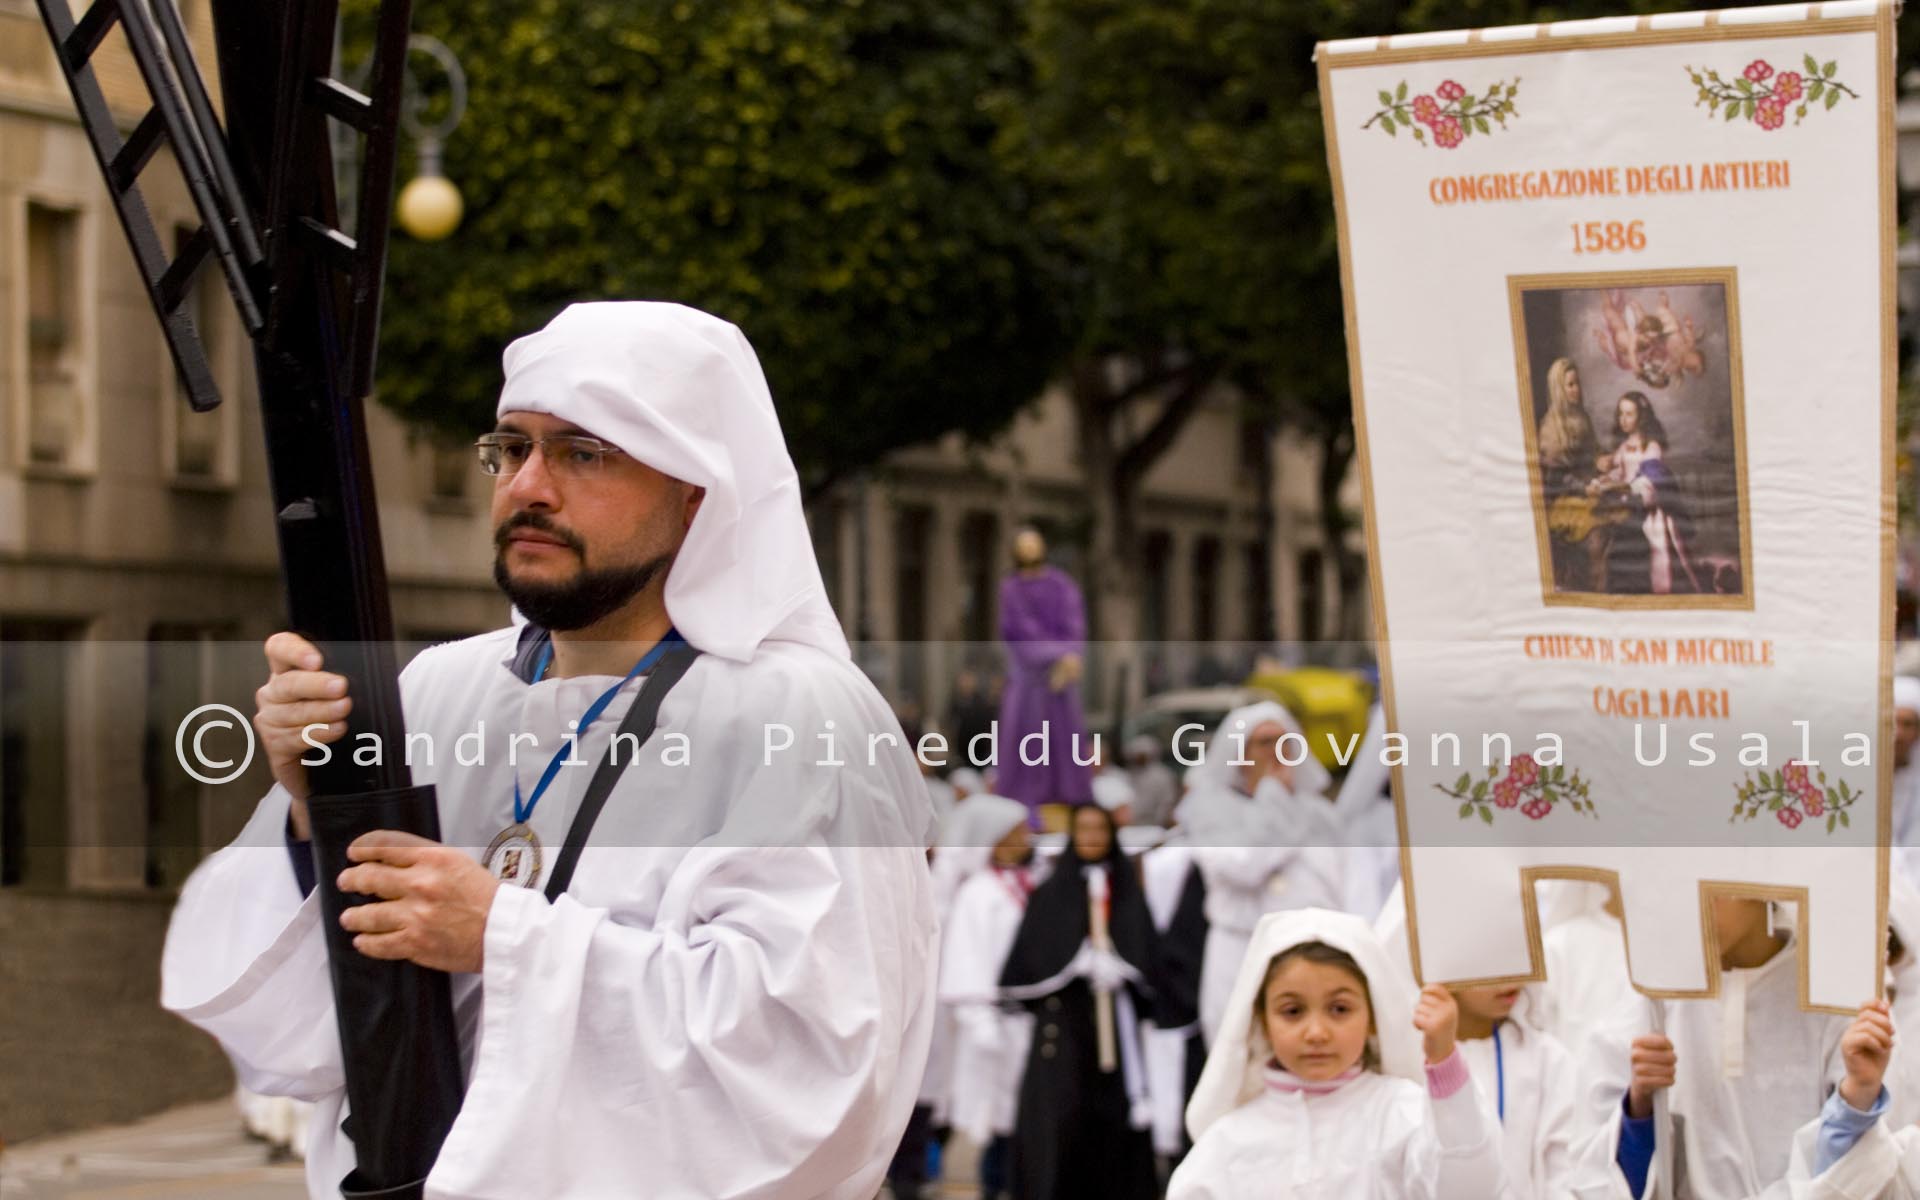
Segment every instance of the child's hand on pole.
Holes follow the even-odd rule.
[[[1662,1034],[1646,1034],[1634,1039],[1631,1046],[1631,1080],[1628,1095],[1628,1114],[1635,1119],[1644,1119],[1653,1115],[1653,1094],[1674,1085],[1677,1060],[1671,1041]]]
[[[1426,1063],[1433,1064],[1443,1062],[1454,1053],[1458,1019],[1458,1006],[1452,994],[1443,986],[1432,984],[1422,990],[1414,1015],[1414,1025],[1423,1035]]]
[[[1858,1111],[1869,1111],[1878,1100],[1894,1041],[1889,1005],[1883,1000],[1874,1000],[1863,1004],[1842,1039],[1841,1048],[1846,1074],[1839,1088],[1844,1101]]]

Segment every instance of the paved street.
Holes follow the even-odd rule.
[[[306,1195],[301,1163],[268,1164],[266,1146],[243,1136],[233,1102],[223,1100],[180,1107],[137,1123],[26,1143],[0,1154],[0,1200],[300,1200]],[[971,1179],[975,1154],[958,1138],[948,1159],[948,1178]],[[952,1181],[935,1191],[940,1200],[958,1200],[977,1194],[972,1187]]]
[[[32,1141],[0,1153],[0,1200],[142,1200],[165,1197],[180,1200],[299,1200],[306,1195],[300,1163],[269,1165],[266,1145],[246,1138],[231,1099],[180,1107],[134,1124]]]

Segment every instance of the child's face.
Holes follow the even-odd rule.
[[[1019,866],[1028,860],[1030,849],[1028,830],[1024,823],[1013,827],[993,848],[991,856],[992,864],[1000,866]]]
[[[1768,913],[1766,900],[1717,896],[1712,899],[1711,908],[1719,948],[1724,953],[1750,939],[1764,937],[1767,931]]]
[[[1506,1020],[1510,1015],[1520,995],[1520,988],[1512,986],[1498,987],[1450,988],[1463,1017],[1469,1016],[1494,1024]]]
[[[1107,857],[1112,848],[1112,837],[1105,814],[1089,803],[1076,810],[1072,825],[1072,835],[1075,852],[1080,859],[1086,862],[1097,862]]]
[[[1266,995],[1265,1030],[1279,1065],[1304,1080],[1321,1081],[1336,1078],[1361,1060],[1372,1021],[1364,983],[1346,968],[1293,958],[1269,979]]]

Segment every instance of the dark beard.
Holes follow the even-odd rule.
[[[515,528],[530,527],[562,538],[584,561],[585,549],[577,538],[557,528],[535,514],[522,513],[503,524],[496,534],[497,550],[493,574],[497,586],[530,622],[547,630],[568,632],[590,627],[622,608],[643,590],[671,563],[671,555],[663,555],[637,565],[583,571],[573,579],[563,584],[537,584],[512,580],[504,564],[506,538]]]

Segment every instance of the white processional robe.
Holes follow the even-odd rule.
[[[1890,869],[1910,887],[1920,890],[1920,763],[1911,763],[1894,769],[1891,806],[1893,815]]]
[[[1577,1067],[1571,1054],[1557,1039],[1518,1019],[1500,1024],[1498,1046],[1493,1038],[1462,1040],[1456,1044],[1467,1063],[1486,1118],[1500,1129],[1503,1160],[1512,1200],[1625,1200],[1626,1194],[1612,1170],[1612,1146],[1580,1110]]]
[[[1676,1082],[1667,1092],[1670,1121],[1679,1131],[1656,1127],[1655,1139],[1666,1141],[1673,1151],[1673,1181],[1660,1178],[1661,1155],[1656,1154],[1644,1195],[1652,1200],[1736,1200],[1779,1195],[1792,1178],[1796,1139],[1808,1122],[1816,1122],[1827,1095],[1845,1075],[1839,1047],[1850,1017],[1801,1011],[1798,1004],[1798,949],[1791,942],[1768,962],[1756,968],[1722,970],[1719,997],[1660,1001],[1666,1033],[1677,1055]],[[1622,1095],[1630,1067],[1624,1059],[1613,1069]],[[1620,1111],[1616,1106],[1607,1145],[1616,1146]],[[1896,1079],[1901,1056],[1897,1047],[1887,1077]]]
[[[1538,1024],[1564,1044],[1575,1060],[1581,1118],[1591,1130],[1607,1130],[1624,1095],[1632,1038],[1645,1029],[1648,1003],[1633,987],[1628,973],[1621,922],[1595,906],[1547,930],[1543,936],[1546,980],[1530,988]]]
[[[657,731],[612,792],[567,892],[550,904],[538,889],[499,888],[485,927],[482,971],[452,977],[467,1085],[464,1104],[426,1184],[434,1200],[590,1197],[872,1197],[912,1107],[928,1044],[935,967],[925,795],[910,757],[883,747],[872,765],[858,731],[898,729],[889,710],[850,662],[801,644],[767,641],[745,662],[703,655],[664,701]],[[354,1160],[343,1134],[344,1082],[316,895],[301,899],[282,839],[289,796],[276,786],[236,843],[208,858],[184,887],[163,955],[163,1004],[221,1040],[246,1088],[317,1102],[307,1176],[313,1196],[333,1196]],[[511,628],[423,652],[400,677],[409,732],[432,740],[432,766],[414,757],[413,780],[438,785],[443,842],[476,852],[510,821],[515,777],[529,791],[564,729],[611,680],[597,677],[524,682],[510,670],[516,639]],[[602,751],[638,688],[631,684],[590,731],[530,819],[552,862]],[[795,729],[790,749],[764,759],[768,724]],[[538,750],[520,743],[518,767],[508,765],[510,736],[541,736]],[[843,736],[837,752],[816,741],[829,719]],[[684,734],[685,762],[669,754],[673,734]],[[812,766],[836,752],[848,766]]]
[[[1446,1099],[1431,1098],[1421,1086],[1403,1078],[1365,1071],[1336,1091],[1320,1095],[1265,1091],[1209,1125],[1169,1182],[1167,1200],[1498,1200],[1505,1195],[1497,1132],[1486,1118],[1472,1089],[1464,1087]]]
[[[1276,779],[1266,778],[1249,797],[1230,784],[1198,784],[1182,803],[1177,817],[1207,887],[1208,938],[1202,963],[1199,1020],[1209,1044],[1217,1033],[1229,992],[1256,925],[1267,913],[1310,908],[1341,910],[1343,903],[1342,853],[1332,805],[1319,793],[1293,793]]]
[[[1021,1082],[1032,1033],[1032,1013],[1000,1004],[999,979],[1026,910],[1027,891],[1012,875],[989,868],[976,872],[961,886],[944,932],[938,997],[953,1016],[954,1048],[947,1101],[948,1123],[978,1145],[1014,1131]]]

